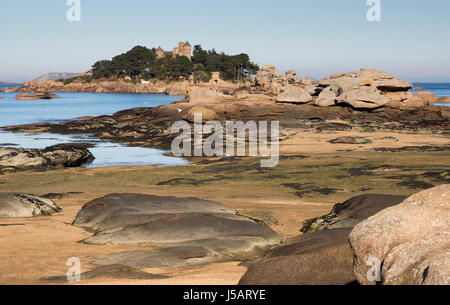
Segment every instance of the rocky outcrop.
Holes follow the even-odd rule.
[[[374,87],[378,90],[386,92],[408,91],[414,87],[409,83],[401,80],[391,75],[390,73],[371,69],[362,69],[358,72],[340,73],[333,74],[330,78],[321,80],[317,83],[320,87],[339,86],[344,92],[363,87]]]
[[[15,193],[0,193],[0,218],[13,218],[24,217],[43,216],[47,216],[60,211],[61,210],[52,200],[34,195],[29,194]]]
[[[432,105],[438,102],[438,98],[437,97],[434,93],[426,91],[420,91],[422,92],[418,92],[413,96],[424,101],[425,103],[425,105]]]
[[[312,96],[304,89],[300,87],[296,86],[289,86],[284,89],[284,91],[277,96],[277,102],[286,103],[307,103],[313,100]]]
[[[354,226],[371,216],[384,209],[400,203],[406,197],[387,195],[367,194],[352,198],[343,203],[336,204],[329,214],[305,221],[301,231],[305,234],[289,240],[284,244],[269,251],[264,258],[250,265],[247,272],[239,282],[243,285],[345,285],[356,280],[353,270],[353,254],[348,241],[349,235]]]
[[[390,102],[389,98],[382,95],[380,91],[376,90],[375,87],[367,87],[363,88],[352,89],[348,91],[343,91],[344,93],[337,97],[337,103],[344,103],[358,109],[367,109],[378,108]]]
[[[354,256],[354,271],[358,281],[362,284],[374,284],[377,279],[367,276],[380,269],[379,283],[387,285],[393,284],[406,285],[426,285],[431,284],[446,285],[450,284],[450,221],[450,185],[442,185],[413,195],[400,204],[386,209],[371,217],[357,225],[350,234],[350,241]]]
[[[401,196],[378,194],[364,194],[352,198],[342,203],[337,203],[329,214],[316,218],[305,221],[301,230],[303,233],[340,228],[352,228],[369,217],[389,207],[400,204],[407,197]]]
[[[264,65],[257,73],[255,80],[255,86],[257,93],[279,94],[283,91],[285,86],[296,84],[298,82],[298,78],[297,73],[293,70],[289,70],[285,75],[281,75],[277,69],[273,66],[269,65]]]
[[[351,229],[336,229],[319,232],[305,234],[287,241],[285,244],[268,252],[265,258],[250,265],[248,270],[238,283],[241,285],[344,285],[355,281],[352,266],[353,259],[351,249],[348,242],[348,236]]]
[[[437,102],[437,103],[442,104],[450,104],[450,97],[440,97]]]
[[[50,92],[37,92],[33,94],[31,94],[25,93],[16,95],[16,100],[36,100],[49,99],[53,99],[60,98],[59,96]]]
[[[355,109],[376,109],[382,107],[387,107],[409,111],[423,108],[435,104],[439,100],[433,93],[424,91],[413,94],[408,91],[414,87],[410,84],[397,78],[386,72],[369,69],[361,69],[359,72],[339,73],[333,74],[330,78],[319,80],[317,86],[322,90],[315,102],[316,106],[327,107],[332,106],[336,104],[347,105]]]
[[[313,86],[315,85],[315,81],[312,79],[304,77],[300,79],[300,84],[306,86]]]
[[[255,80],[255,87],[258,93],[273,94],[277,95],[277,102],[300,103],[307,103],[313,101],[316,106],[323,107],[328,107],[336,105],[347,106],[357,109],[368,110],[384,107],[388,107],[410,111],[432,105],[437,102],[437,97],[433,94],[429,92],[420,92],[414,95],[408,91],[414,87],[410,84],[397,78],[386,72],[369,69],[362,69],[358,72],[342,73],[335,73],[330,78],[319,80],[317,83],[310,79],[302,78],[299,82],[291,77],[293,72],[288,72],[287,75],[281,75],[275,67],[271,66],[264,66],[258,73]]]
[[[285,74],[288,81],[288,82],[294,82],[299,82],[298,78],[297,73],[296,71],[292,69],[292,70],[287,71]]]
[[[315,104],[320,107],[329,107],[335,105],[337,101],[337,92],[336,92],[330,88],[329,88],[322,90],[315,102]]]
[[[80,146],[69,144],[60,144],[42,149],[0,148],[0,172],[44,168],[67,167],[76,167],[93,161],[94,159],[93,155],[85,148]]]
[[[181,250],[165,250],[178,257],[184,257],[179,253],[185,253],[185,258],[196,258],[195,263],[204,263],[214,261],[254,259],[263,254],[265,250],[281,242],[280,236],[269,228],[253,220],[238,214],[235,210],[215,202],[190,198],[166,197],[138,194],[111,194],[87,203],[79,212],[73,224],[96,234],[82,242],[89,244],[147,244],[167,248],[174,248]],[[126,260],[137,253],[132,253],[120,256],[114,263],[129,265]],[[142,254],[145,256],[157,255],[153,252]],[[108,260],[107,264],[111,264],[112,260]]]
[[[222,99],[220,94],[216,91],[211,89],[200,87],[190,87],[188,90],[188,95],[187,95],[189,103],[192,104],[203,104],[218,103],[222,102],[223,99]]]
[[[278,94],[283,86],[288,82],[284,79],[279,72],[274,66],[268,65],[264,65],[257,73],[255,80],[255,85],[260,88],[265,92],[273,93],[274,94]]]
[[[208,108],[195,106],[195,107],[190,108],[187,112],[183,117],[183,119],[187,120],[189,122],[194,123],[195,121],[195,116],[196,114],[201,115],[202,119],[202,122],[205,122],[214,121],[218,119],[217,113],[215,111]]]

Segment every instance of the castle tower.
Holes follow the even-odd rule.
[[[184,56],[188,57],[189,60],[191,60],[192,47],[188,41],[186,41],[184,45],[183,52]]]
[[[173,56],[184,56],[191,60],[191,56],[192,48],[189,42],[183,43],[185,42],[179,42],[177,47],[173,49]]]
[[[165,54],[164,50],[160,47],[158,47],[158,48],[155,52],[155,53],[157,57],[158,58],[162,58],[166,55]]]

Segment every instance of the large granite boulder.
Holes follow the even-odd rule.
[[[437,103],[442,104],[450,104],[450,98],[446,96],[444,97],[440,97],[437,102]]]
[[[413,96],[401,102],[399,106],[400,109],[409,110],[413,110],[422,108],[426,106],[427,106],[427,101],[424,100],[418,96]]]
[[[328,107],[332,106],[336,104],[337,94],[334,90],[330,89],[324,89],[326,90],[322,90],[318,97],[315,101],[315,104],[320,107]]]
[[[343,91],[345,92],[336,99],[340,103],[345,103],[353,107],[358,109],[362,108],[365,109],[369,109],[378,108],[390,102],[389,98],[381,94],[382,93],[374,88],[376,87],[364,87],[360,88],[354,89],[347,91]]]
[[[296,86],[290,85],[284,89],[285,91],[281,93],[277,96],[277,102],[286,103],[307,103],[313,100],[313,99],[309,92],[308,92],[304,89],[298,86]]]
[[[407,92],[414,87],[410,84],[397,78],[386,72],[369,69],[361,69],[359,72],[339,73],[333,74],[329,79],[323,79],[318,82],[319,87],[324,88],[324,93],[326,89],[336,92],[336,98],[337,102],[347,104],[357,109],[372,109],[387,105],[390,101],[397,102],[402,102],[413,95]],[[319,106],[334,105],[331,101],[332,95],[327,93],[327,101],[322,98],[315,103]]]
[[[412,93],[409,91],[399,91],[395,92],[386,92],[385,95],[387,97],[392,101],[390,102],[402,102],[412,97],[413,97],[413,93]]]
[[[273,66],[269,65],[264,65],[257,73],[255,79],[255,86],[261,89],[262,92],[272,93],[273,94],[277,94],[281,91],[283,86],[287,85],[288,83],[287,77],[285,75],[281,75],[277,69]]]
[[[297,72],[296,71],[292,69],[292,70],[287,71],[285,74],[288,81],[289,82],[298,82],[299,80],[297,74]]]
[[[52,200],[38,196],[29,194],[15,193],[0,193],[0,218],[32,217],[35,216],[47,216],[60,211],[61,210]]]
[[[377,279],[369,276],[374,268],[381,268],[378,280],[382,285],[397,284],[403,285],[436,284],[446,285],[450,284],[450,220],[450,185],[443,185],[415,194],[396,206],[388,208],[371,217],[357,225],[350,234],[350,241],[354,256],[354,271],[358,281],[362,284],[374,284]]]
[[[366,86],[372,86],[377,88],[378,90],[386,92],[407,91],[414,87],[409,83],[401,80],[386,72],[369,69],[362,69],[358,72],[340,73],[333,74],[329,79],[323,79],[318,82],[319,86],[323,87],[327,87],[332,85],[336,85],[340,87],[345,91],[356,89]]]
[[[418,93],[414,94],[415,97],[420,99],[424,101],[426,105],[433,105],[438,102],[438,98],[434,93],[426,91],[422,91],[420,92],[416,92]]]
[[[411,92],[390,92],[385,94],[391,100],[386,106],[396,109],[410,111],[419,109],[439,103],[439,100],[436,95],[430,92],[425,91],[421,91],[413,95]]]
[[[319,232],[305,234],[287,241],[286,243],[279,247],[275,248],[268,252],[265,258],[250,265],[248,270],[238,283],[241,285],[344,285],[355,281],[352,266],[353,258],[351,249],[348,242],[348,236],[351,229],[348,228],[344,229],[336,229]]]
[[[79,212],[73,224],[92,232],[96,232],[93,236],[84,240],[85,244],[147,244],[160,247],[194,247],[195,251],[201,248],[203,261],[215,260],[232,259],[240,260],[258,257],[268,248],[278,244],[281,240],[279,234],[267,227],[249,218],[240,215],[233,209],[215,202],[191,198],[167,197],[139,194],[111,194],[87,203]]]
[[[188,93],[188,97],[189,103],[194,104],[203,104],[218,103],[222,102],[222,99],[220,95],[217,91],[211,89],[200,87],[190,87],[187,89]]]
[[[197,114],[202,116],[202,122],[205,122],[214,121],[218,119],[217,113],[213,110],[205,107],[200,107],[196,106],[187,110],[186,112],[188,112],[183,115],[183,118],[189,122],[194,123],[195,119],[195,115]]]
[[[400,204],[407,197],[401,196],[378,194],[364,194],[352,198],[342,203],[339,203],[335,205],[329,214],[319,217],[311,219],[305,221],[301,230],[303,233],[340,228],[352,228],[369,217],[389,207]]]
[[[300,79],[300,84],[306,86],[313,86],[315,85],[315,81],[312,79],[304,77]]]
[[[80,166],[86,163],[92,162],[94,158],[87,148],[81,146],[69,144],[62,144],[40,149],[5,148],[0,148],[0,171],[11,170],[23,170],[35,168],[71,167],[75,167]]]

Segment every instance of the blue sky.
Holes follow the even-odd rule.
[[[273,64],[283,72],[294,67],[299,75],[317,78],[325,77],[332,73],[357,70],[362,67],[384,70],[409,81],[450,81],[450,0],[381,0],[382,21],[370,23],[366,18],[368,7],[365,0],[228,0],[224,1],[204,0],[173,0],[169,1],[139,0],[81,0],[81,21],[71,23],[65,18],[68,7],[65,0],[1,0],[0,27],[2,31],[0,50],[0,80],[19,81],[29,80],[48,72],[80,72],[88,70],[93,63],[100,59],[108,59],[137,45],[156,46],[171,49],[180,41],[187,41],[231,54],[245,52],[258,64]]]

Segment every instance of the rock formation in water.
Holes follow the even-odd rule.
[[[33,94],[24,93],[16,95],[16,100],[36,100],[51,99],[55,99],[60,98],[59,96],[53,93],[49,92],[37,92]]]

